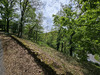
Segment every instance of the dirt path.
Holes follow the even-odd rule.
[[[4,75],[4,71],[3,58],[3,50],[1,44],[1,38],[0,40],[0,75]]]
[[[5,36],[4,36],[0,37],[1,39],[2,37],[2,43],[4,51],[4,56],[3,57],[4,61],[5,73],[6,71],[5,75],[47,75],[41,66],[38,65],[33,57],[28,54],[27,50],[18,44],[17,43],[17,42],[9,37]]]

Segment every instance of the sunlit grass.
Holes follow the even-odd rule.
[[[94,58],[98,61],[100,62],[100,58],[99,55],[95,54]]]

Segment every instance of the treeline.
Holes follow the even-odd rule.
[[[69,3],[71,4],[62,6],[62,9],[55,15],[53,15],[54,19],[53,22],[54,20],[54,25],[55,29],[51,32],[50,33],[46,33],[45,36],[45,40],[46,38],[47,36],[47,40],[46,43],[52,47],[58,50],[59,51],[60,51],[69,55],[77,58],[81,60],[87,60],[87,55],[90,54],[94,54],[92,55],[96,54],[100,55],[100,1],[96,0],[75,0],[74,3]],[[48,37],[47,35],[48,34]]]
[[[27,35],[28,39],[35,39],[37,41],[39,36],[38,36],[41,31],[43,28],[41,25],[43,24],[41,24],[42,22],[42,12],[37,12],[36,14],[36,11],[41,9],[42,4],[41,1],[37,0],[0,0],[0,19],[1,17],[0,21],[0,25],[5,25],[5,30],[7,33],[11,33],[15,34],[19,37],[21,37],[25,35]]]
[[[15,34],[19,37],[25,37],[30,40],[38,43],[47,44],[52,47],[64,53],[65,54],[75,57],[82,60],[87,60],[87,54],[96,54],[100,55],[100,1],[96,0],[74,0],[68,5],[63,5],[61,10],[55,15],[53,15],[54,19],[53,21],[54,25],[55,28],[50,32],[46,33],[43,33],[43,29],[42,24],[43,17],[42,12],[35,13],[37,12],[35,11],[40,9],[42,5],[41,1],[37,0],[0,0],[0,24],[5,25],[6,25],[6,29],[5,27],[7,33],[11,33]]]

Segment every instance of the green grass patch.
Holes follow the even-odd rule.
[[[95,54],[94,58],[99,62],[100,62],[100,58],[99,55]]]

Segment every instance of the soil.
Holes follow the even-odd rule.
[[[3,62],[5,69],[5,75],[47,75],[45,70],[38,64],[37,63],[35,59],[30,55],[28,53],[26,49],[21,46],[14,40],[10,37],[4,35],[0,35],[0,39],[2,39],[2,44],[4,52],[3,55]]]

